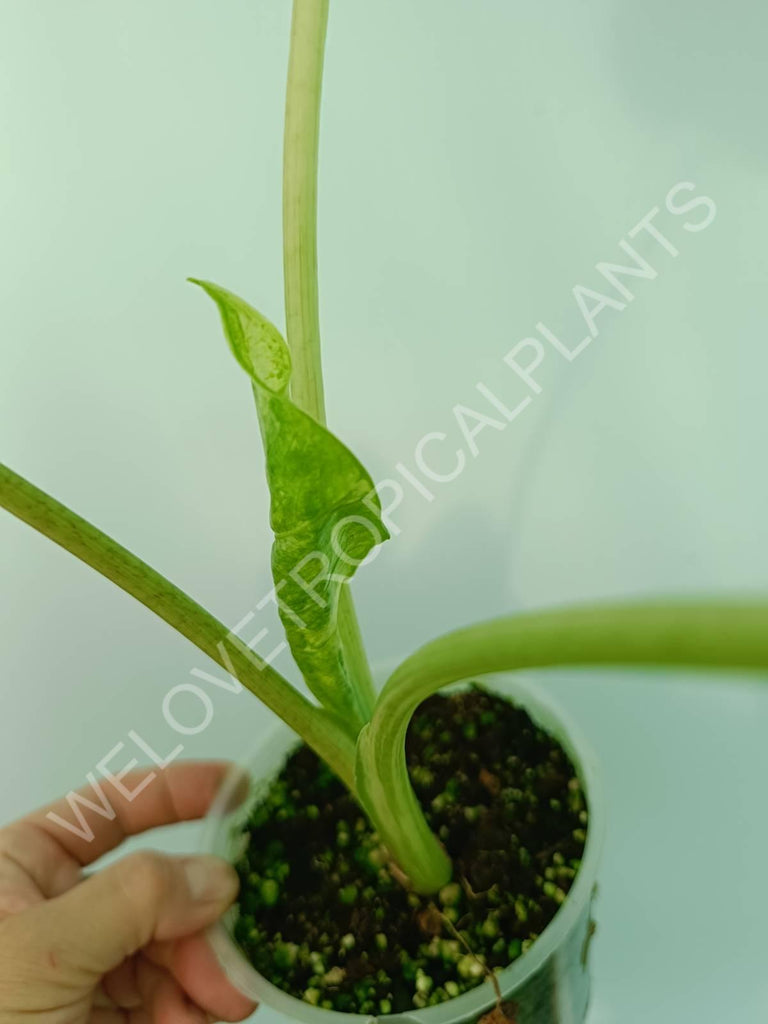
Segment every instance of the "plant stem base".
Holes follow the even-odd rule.
[[[257,970],[277,986],[312,1005],[344,1012],[382,1015],[434,1006],[489,981],[490,971],[507,966],[529,948],[563,905],[580,865],[586,837],[587,806],[575,769],[559,744],[533,723],[525,711],[475,686],[466,692],[430,698],[415,715],[406,741],[410,775],[431,826],[444,843],[455,865],[454,880],[431,898],[406,892],[389,871],[386,852],[348,792],[306,746],[298,747],[253,812],[247,826],[249,845],[238,866],[241,879],[240,913],[235,936]],[[551,961],[520,995],[520,1024],[562,1020],[543,1015],[542,1000],[557,1006],[556,961]],[[530,1017],[525,1003],[536,1005],[539,1016]]]

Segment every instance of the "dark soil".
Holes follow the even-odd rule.
[[[415,714],[407,737],[407,756],[412,782],[429,821],[454,861],[454,880],[431,899],[407,892],[387,869],[387,855],[363,813],[340,782],[312,751],[301,745],[290,758],[248,821],[249,847],[237,866],[241,881],[236,937],[256,969],[280,988],[315,1005],[340,1011],[383,1014],[439,1003],[481,983],[491,969],[505,967],[524,952],[548,924],[567,895],[581,861],[586,836],[587,804],[573,767],[560,745],[532,723],[526,712],[477,686],[458,694],[430,697]]]

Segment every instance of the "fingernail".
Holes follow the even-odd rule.
[[[185,859],[183,866],[191,899],[200,902],[217,902],[231,901],[237,893],[238,885],[237,875],[232,867],[222,859],[212,856],[201,856]]]

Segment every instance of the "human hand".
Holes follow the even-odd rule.
[[[86,878],[81,869],[121,843],[126,836],[171,823],[203,817],[226,772],[226,764],[188,762],[168,765],[132,801],[109,793],[114,819],[87,820],[94,837],[89,841],[66,830],[45,816],[51,810],[63,818],[71,817],[71,807],[65,800],[0,829],[0,1023],[11,1024],[32,1019],[55,1024],[205,1024],[212,1020],[240,1021],[256,1007],[228,983],[202,933],[234,901],[238,884],[235,871],[221,859],[206,856],[176,857],[140,851]],[[135,793],[147,772],[125,776],[124,786]]]

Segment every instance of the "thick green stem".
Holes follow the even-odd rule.
[[[165,621],[231,674],[297,732],[333,769],[353,791],[354,739],[337,720],[305,699],[275,670],[261,659],[219,621],[182,591],[140,559],[65,506],[0,463],[0,505],[70,552],[130,594]]]
[[[451,633],[421,648],[394,672],[380,694],[372,720],[359,739],[356,774],[358,790],[392,852],[417,889],[428,893],[441,885],[446,877],[445,854],[424,819],[408,779],[404,748],[407,725],[418,704],[445,685],[492,672],[560,666],[670,666],[715,669],[768,670],[768,601],[720,603],[701,601],[577,608],[520,615],[488,622]]]
[[[321,87],[329,0],[294,0],[285,117],[283,189],[284,276],[287,340],[292,357],[291,397],[295,404],[322,424],[326,423],[320,345],[317,256],[317,180]],[[339,603],[339,628],[362,718],[366,722],[372,713],[375,691],[350,591],[343,587]]]
[[[370,720],[376,700],[376,692],[370,667],[365,649],[349,584],[345,584],[341,589],[339,597],[338,622],[339,632],[351,675],[355,692],[358,696],[360,708],[366,722]]]
[[[317,184],[320,106],[325,42],[329,0],[294,0],[285,117],[283,181],[283,216],[284,278],[287,338],[293,360],[291,395],[294,403],[322,424],[326,423],[321,360],[317,263]]]

